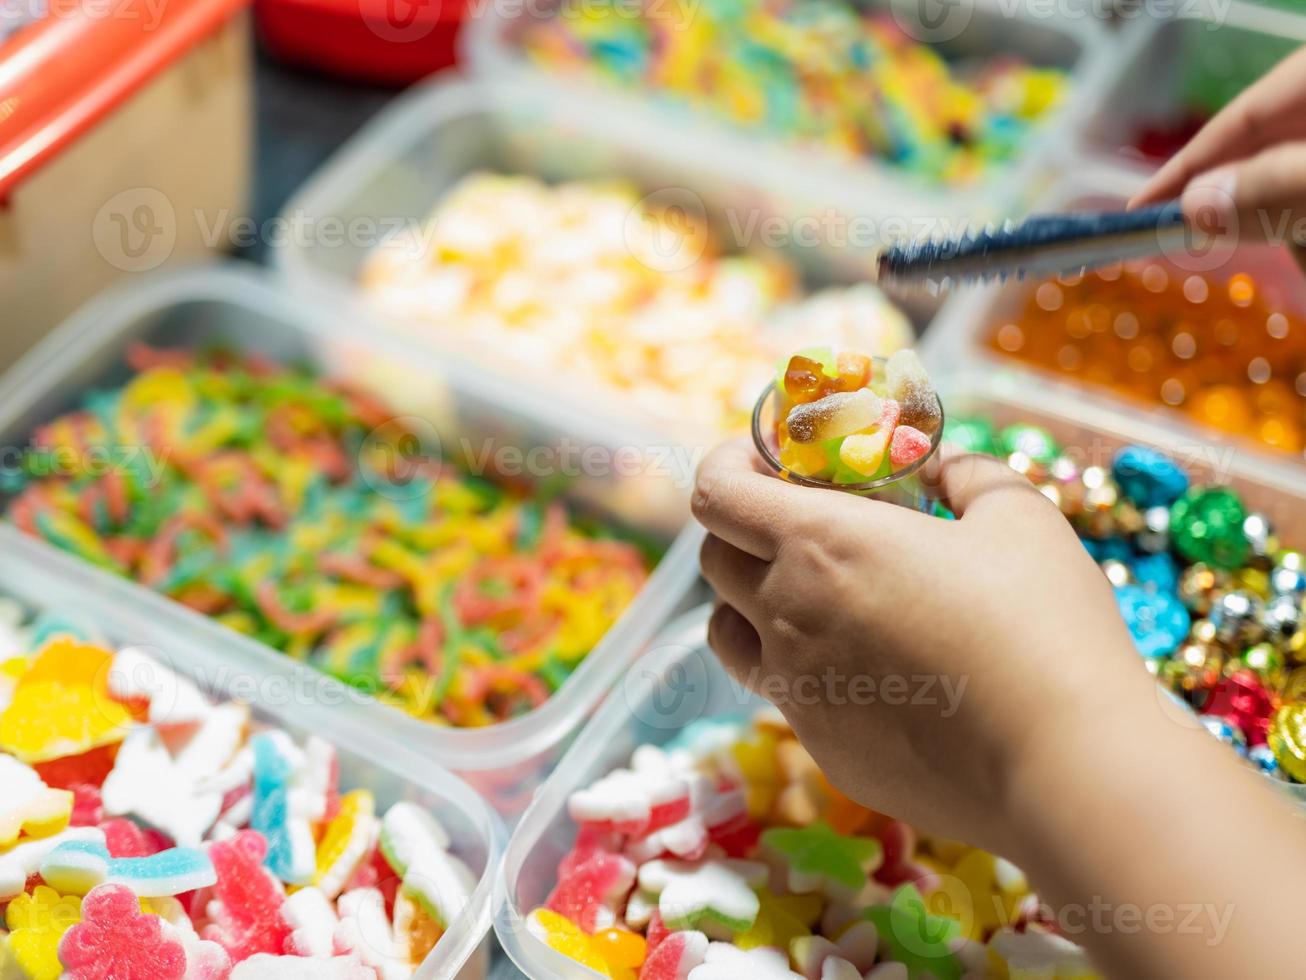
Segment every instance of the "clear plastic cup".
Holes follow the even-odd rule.
[[[766,464],[784,480],[803,486],[841,491],[859,496],[872,497],[923,512],[931,511],[938,496],[937,487],[924,476],[925,467],[941,445],[944,426],[943,404],[939,401],[939,423],[932,436],[929,450],[920,459],[885,477],[861,483],[839,483],[800,476],[781,464],[775,433],[777,427],[780,393],[774,380],[761,394],[754,408],[752,419],[752,436],[755,447]],[[886,361],[876,356],[874,360],[877,371],[883,371]]]

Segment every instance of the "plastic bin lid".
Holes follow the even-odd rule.
[[[249,0],[53,0],[44,18],[21,31],[0,49],[0,202],[5,201],[16,186],[117,107],[143,85],[248,4]]]

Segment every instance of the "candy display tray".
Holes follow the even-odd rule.
[[[561,439],[582,440],[584,429],[573,430],[513,399],[513,392],[450,358],[441,358],[381,337],[371,338],[365,378],[339,357],[340,345],[357,336],[357,324],[270,287],[260,274],[212,267],[152,278],[103,296],[69,320],[7,375],[0,400],[0,446],[22,449],[38,426],[74,406],[89,389],[125,381],[124,353],[133,342],[189,346],[217,340],[284,360],[305,363],[400,400],[406,386],[425,398],[420,406],[411,391],[406,403],[447,447],[458,434],[485,439],[495,446],[551,446]],[[567,497],[590,512],[607,516],[669,546],[640,593],[595,649],[547,703],[523,717],[483,729],[442,728],[416,720],[146,588],[89,566],[83,572],[97,593],[123,606],[125,614],[156,621],[160,627],[260,682],[283,680],[329,707],[332,724],[358,726],[368,731],[367,745],[381,758],[410,751],[462,774],[503,813],[519,811],[569,735],[615,683],[626,666],[686,600],[697,579],[698,526],[674,536],[687,517],[685,498],[665,476],[624,476],[616,467],[575,477]],[[42,541],[31,544],[48,562],[81,564]],[[394,371],[383,380],[376,373],[388,364]],[[643,520],[628,520],[641,507]]]
[[[755,155],[705,153],[689,139],[665,140],[628,116],[606,117],[583,101],[556,100],[549,90],[516,82],[468,81],[446,74],[409,91],[351,140],[285,207],[286,221],[313,227],[332,220],[348,227],[372,222],[390,228],[424,220],[460,179],[477,172],[524,175],[547,181],[622,179],[653,197],[653,203],[703,214],[725,242],[743,252],[767,226],[799,230],[798,219],[813,215],[804,195],[778,191],[768,183]],[[669,440],[701,449],[717,437],[700,429],[667,428],[636,414],[617,397],[578,386],[572,377],[551,378],[523,367],[491,345],[435,332],[430,326],[397,324],[371,306],[357,284],[375,242],[325,241],[314,235],[292,238],[273,255],[290,288],[346,309],[377,332],[421,333],[421,342],[430,349],[459,352],[496,374],[513,378],[515,390],[545,410],[567,411],[568,424],[584,432],[598,427],[607,439],[662,446]],[[832,233],[783,249],[811,289],[865,282],[874,254],[836,213],[821,213]],[[919,330],[938,307],[932,298],[906,310]]]
[[[1218,9],[1199,4],[1181,4],[1176,16],[1167,20],[1146,15],[1146,4],[1134,9],[1121,32],[1112,66],[1102,83],[1089,95],[1075,141],[1078,154],[1145,172],[1155,169],[1161,161],[1148,159],[1128,147],[1143,126],[1178,122],[1192,108],[1212,113],[1306,40],[1306,7],[1296,12],[1232,0]],[[1199,75],[1208,92],[1195,91],[1188,82]]]
[[[522,35],[531,22],[552,17],[565,0],[546,0],[536,4],[493,4],[464,31],[464,62],[476,77],[515,82],[556,102],[578,106],[614,131],[631,131],[649,146],[681,145],[708,159],[729,160],[781,194],[884,221],[887,234],[895,233],[895,221],[909,218],[913,235],[935,230],[930,221],[1005,217],[1021,212],[1050,173],[1049,162],[1082,119],[1084,108],[1111,66],[1111,40],[1099,20],[1086,9],[1059,8],[1054,12],[1031,5],[979,0],[929,10],[912,0],[872,0],[858,6],[889,13],[911,36],[935,44],[948,58],[969,59],[998,54],[1016,55],[1035,65],[1062,68],[1068,75],[1063,102],[1030,137],[1015,158],[969,185],[953,187],[930,182],[871,157],[850,158],[730,124],[642,89],[624,88],[597,74],[555,72],[534,64],[522,48]]]
[[[379,812],[401,800],[409,800],[432,812],[450,833],[454,850],[475,872],[479,881],[466,908],[414,974],[420,980],[476,979],[485,976],[494,887],[505,835],[501,821],[468,785],[418,750],[389,743],[372,728],[336,714],[327,703],[295,695],[297,689],[262,671],[242,650],[225,650],[221,637],[210,637],[175,628],[165,601],[142,602],[119,582],[64,554],[58,553],[7,525],[0,525],[0,595],[9,596],[35,611],[48,610],[97,630],[117,645],[143,647],[171,669],[190,678],[212,697],[249,703],[256,723],[284,728],[299,740],[316,733],[337,747],[342,788],[366,788],[375,795]]]
[[[1018,316],[1035,285],[1027,282],[1009,281],[1005,284],[963,288],[948,298],[919,348],[923,360],[938,379],[954,373],[989,374],[1016,388],[1038,388],[1058,403],[1074,404],[1101,428],[1129,433],[1138,424],[1148,433],[1147,439],[1182,453],[1189,447],[1219,446],[1271,484],[1292,488],[1302,482],[1302,470],[1293,457],[1197,424],[1180,412],[1121,397],[1098,386],[1083,386],[990,349],[987,340],[992,328],[1004,318]],[[1213,252],[1205,257],[1177,256],[1175,262],[1161,255],[1156,260],[1176,274],[1199,272],[1221,282],[1240,272],[1253,275],[1270,303],[1306,315],[1306,282],[1285,250],[1267,246],[1247,245],[1230,252]],[[1142,176],[1125,169],[1102,164],[1086,164],[1073,176],[1058,183],[1041,199],[1038,210],[1047,212],[1120,208],[1142,182]]]

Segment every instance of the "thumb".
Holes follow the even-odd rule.
[[[1242,242],[1266,242],[1291,246],[1300,262],[1306,242],[1306,141],[1296,141],[1276,145],[1240,162],[1219,167],[1196,176],[1184,189],[1182,207],[1190,226],[1198,233],[1216,237],[1230,237]]]

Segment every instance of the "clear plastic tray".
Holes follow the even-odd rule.
[[[556,864],[574,843],[576,827],[565,811],[568,795],[613,769],[627,764],[632,750],[641,743],[664,744],[694,719],[716,715],[749,715],[764,703],[729,679],[704,643],[709,608],[702,606],[669,625],[653,649],[628,672],[619,696],[610,699],[580,734],[518,824],[506,848],[498,887],[495,931],[501,945],[523,972],[536,980],[585,980],[594,974],[536,940],[525,928],[526,915],[544,902],[556,881]],[[942,395],[950,415],[983,414],[1000,424],[1024,422],[1046,426],[1061,443],[1083,452],[1087,462],[1108,464],[1118,447],[1138,442],[1167,447],[1167,433],[1157,431],[1143,420],[1099,415],[1082,402],[1064,402],[1041,391],[983,373],[945,379]],[[1306,484],[1283,485],[1267,479],[1244,459],[1227,460],[1223,455],[1205,456],[1193,450],[1177,457],[1195,480],[1226,480],[1250,506],[1268,515],[1286,542],[1306,541]],[[1306,786],[1273,782],[1299,803],[1306,804]]]
[[[797,219],[814,214],[811,199],[776,188],[755,155],[702,152],[691,138],[665,140],[628,114],[606,117],[583,99],[557,100],[552,90],[520,82],[466,81],[446,72],[400,97],[362,131],[304,186],[284,210],[285,220],[312,228],[334,220],[348,227],[372,222],[389,229],[424,220],[461,178],[476,172],[530,175],[546,181],[623,179],[662,202],[701,211],[716,228],[722,240],[742,251],[763,241],[762,227],[800,230]],[[640,445],[665,446],[669,440],[701,450],[717,438],[702,429],[656,424],[602,390],[579,390],[572,377],[546,378],[541,372],[525,370],[490,345],[427,329],[420,331],[421,344],[431,349],[457,352],[514,381],[514,388],[543,412],[553,412],[572,431]],[[401,332],[401,328],[369,302],[357,283],[377,241],[329,239],[297,235],[275,251],[273,260],[292,289],[344,308],[379,332]],[[812,289],[865,282],[875,254],[856,227],[824,212],[831,234],[783,250]],[[919,330],[938,307],[934,299],[923,299],[904,309]]]
[[[276,682],[237,651],[224,650],[224,638],[189,635],[119,588],[120,583],[67,556],[56,552],[7,525],[0,525],[0,592],[38,611],[46,609],[94,626],[115,642],[156,649],[170,668],[191,678],[213,697],[249,702],[257,722],[286,729],[298,739],[315,733],[337,745],[342,787],[370,789],[382,809],[400,800],[411,800],[432,812],[450,832],[454,850],[479,877],[468,905],[414,975],[421,980],[484,977],[495,880],[506,835],[499,817],[463,782],[414,747],[391,744],[369,726],[336,713],[329,705]]]
[[[124,353],[133,340],[179,346],[219,339],[284,360],[296,360],[366,384],[388,397],[411,387],[409,401],[448,447],[457,436],[489,439],[496,446],[551,446],[563,439],[609,451],[622,445],[590,440],[535,410],[513,391],[450,357],[439,357],[383,337],[370,338],[364,377],[341,352],[357,338],[355,322],[271,287],[261,275],[230,267],[201,269],[149,279],[99,298],[63,325],[5,377],[0,400],[0,445],[23,447],[36,427],[73,406],[88,388],[125,380]],[[332,706],[332,717],[369,727],[375,743],[407,748],[460,773],[504,813],[518,812],[550,765],[559,747],[682,603],[697,582],[698,525],[672,537],[688,520],[686,497],[666,476],[623,476],[620,467],[577,477],[569,486],[569,498],[665,542],[670,547],[635,600],[600,643],[547,703],[521,718],[483,729],[441,728],[410,717],[145,588],[101,570],[90,571],[102,593],[117,596],[124,607],[166,623],[175,634],[222,654],[231,665],[256,678],[283,677]],[[52,561],[66,556],[42,542],[33,542]]]
[[[1225,453],[1236,453],[1239,462],[1277,484],[1288,487],[1301,483],[1301,471],[1291,455],[1260,448],[1257,444],[1198,425],[1177,411],[1124,399],[1097,387],[1081,386],[992,351],[985,342],[989,331],[997,319],[1018,315],[1033,285],[1012,281],[955,291],[947,300],[920,346],[921,357],[938,378],[953,374],[987,374],[1013,387],[1040,388],[1052,403],[1075,405],[1100,428],[1130,433],[1137,424],[1146,439],[1182,452],[1193,447],[1219,446]],[[1203,271],[1221,282],[1242,271],[1256,276],[1259,288],[1275,304],[1306,315],[1306,281],[1284,250],[1267,246],[1244,246],[1221,258],[1220,267]],[[1039,203],[1039,211],[1119,208],[1142,183],[1141,174],[1110,166],[1086,164],[1053,188]],[[1166,258],[1160,262],[1174,268]]]
[[[537,4],[489,4],[485,13],[468,24],[464,34],[464,62],[478,78],[515,82],[556,102],[579,107],[614,132],[654,147],[680,145],[704,158],[730,161],[764,186],[813,205],[884,221],[886,233],[936,231],[933,221],[1003,217],[1020,213],[1050,174],[1049,162],[1080,122],[1090,94],[1098,88],[1111,65],[1109,36],[1088,4],[1048,5],[976,0],[929,9],[911,0],[869,0],[868,7],[888,12],[917,38],[942,37],[937,46],[949,57],[965,58],[1010,52],[1038,65],[1061,67],[1069,76],[1064,101],[1033,134],[1017,157],[970,186],[955,187],[933,184],[870,157],[852,159],[793,144],[779,137],[751,132],[687,108],[660,102],[650,93],[619,87],[600,77],[552,72],[531,63],[520,47],[521,28],[528,20],[552,17],[561,0],[547,0]]]
[[[1223,4],[1179,4],[1177,15],[1169,20],[1146,15],[1146,4],[1132,11],[1118,38],[1112,67],[1102,83],[1089,97],[1075,143],[1079,153],[1147,173],[1161,164],[1128,148],[1142,126],[1179,122],[1191,108],[1212,114],[1306,40],[1306,6],[1295,12],[1231,0]]]

